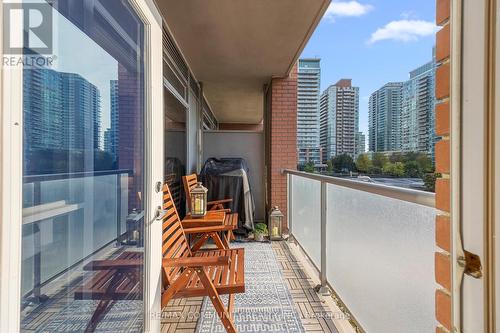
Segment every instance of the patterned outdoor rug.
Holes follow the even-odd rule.
[[[99,301],[89,300],[75,300],[51,318],[43,325],[35,330],[36,333],[52,333],[56,332],[75,333],[84,331]],[[98,333],[135,332],[141,332],[143,325],[143,302],[135,300],[124,300],[122,301],[116,301],[111,309],[99,323],[94,332]]]
[[[270,244],[266,243],[233,243],[232,247],[245,247],[245,276],[246,292],[242,294],[236,294],[234,312],[235,325],[240,333],[245,332],[305,332],[298,313],[295,308],[291,294],[282,276],[278,261]],[[210,300],[205,297],[202,307],[197,329],[197,333],[225,332]],[[228,297],[222,297],[226,305]]]

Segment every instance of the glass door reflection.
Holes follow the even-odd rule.
[[[50,66],[27,66],[23,71],[24,142],[23,173],[22,282],[21,330],[26,332],[93,331],[104,331],[112,327],[114,331],[141,332],[143,325],[143,279],[144,165],[144,25],[128,2],[116,0],[66,0],[49,2],[39,1],[52,11],[55,62]],[[96,259],[111,262],[117,258],[134,262],[131,268],[99,269]]]

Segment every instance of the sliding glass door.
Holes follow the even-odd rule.
[[[23,158],[21,273],[21,332],[93,331],[140,332],[144,328],[145,225],[145,210],[148,206],[146,152],[146,96],[145,25],[129,2],[117,0],[61,0],[37,3],[44,19],[52,20],[52,49],[50,55],[40,53],[29,45],[23,47],[25,60],[51,56],[53,61],[40,64],[36,61],[23,67]],[[101,270],[95,262],[110,263],[117,259],[134,264]],[[31,0],[22,5],[32,6]]]

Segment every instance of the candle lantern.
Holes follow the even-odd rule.
[[[198,182],[196,186],[192,189],[190,193],[191,203],[191,217],[203,217],[206,215],[207,207],[207,195],[208,189],[203,186],[201,182]]]
[[[269,236],[270,240],[281,240],[282,238],[282,225],[284,216],[282,212],[279,210],[278,206],[274,206],[269,214],[269,220],[268,224],[269,228]]]

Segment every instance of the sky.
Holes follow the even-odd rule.
[[[435,0],[333,0],[317,28],[311,37],[302,54],[301,58],[312,57],[321,58],[321,91],[342,78],[351,78],[353,85],[360,88],[359,99],[359,128],[368,138],[368,96],[388,82],[403,81],[409,78],[409,72],[432,59],[432,49],[435,43],[435,33],[437,29],[435,22]]]

